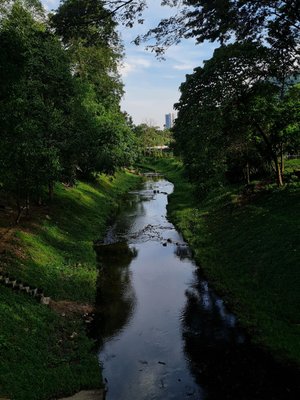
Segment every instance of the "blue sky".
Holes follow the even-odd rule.
[[[170,16],[175,10],[160,5],[161,0],[149,0],[149,6],[144,15],[145,21],[143,25],[137,25],[131,29],[120,26],[120,33],[125,46],[125,53],[126,55],[120,70],[125,87],[125,93],[122,103],[122,109],[128,112],[133,118],[134,124],[139,124],[145,122],[162,127],[164,123],[165,114],[169,113],[173,111],[173,104],[177,102],[180,96],[179,89],[180,84],[185,80],[185,75],[191,73],[195,67],[202,65],[202,61],[210,58],[216,45],[209,43],[205,43],[201,45],[195,45],[194,40],[184,40],[179,44],[168,49],[165,55],[165,61],[161,61],[157,60],[154,54],[145,50],[144,46],[137,46],[131,43],[136,36],[147,31],[147,29],[156,25],[160,18]],[[49,10],[57,8],[60,0],[41,0],[45,7]]]

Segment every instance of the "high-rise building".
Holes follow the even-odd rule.
[[[172,123],[171,114],[169,113],[170,114],[166,114],[165,117],[165,127],[166,129],[170,129],[172,127]]]
[[[171,129],[174,125],[175,117],[174,113],[170,113],[165,115],[165,128],[167,129]]]

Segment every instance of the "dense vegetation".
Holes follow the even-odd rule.
[[[170,146],[173,142],[172,136],[172,132],[168,129],[161,130],[157,127],[153,126],[150,124],[143,123],[143,124],[138,125],[133,128],[136,135],[138,139],[139,146],[141,150],[142,155],[146,155],[150,153],[153,154],[162,154],[155,148],[161,146]]]
[[[78,177],[88,178],[100,172],[113,173],[117,168],[130,165],[136,158],[136,139],[128,124],[127,118],[120,110],[119,104],[123,89],[118,73],[118,64],[122,56],[122,48],[115,30],[116,24],[102,2],[65,0],[50,18],[45,15],[39,1],[17,1],[1,1],[0,26],[1,55],[0,60],[0,125],[1,137],[0,160],[0,181],[3,191],[10,194],[16,201],[20,213],[25,207],[28,211],[30,202],[41,203],[46,191],[52,196],[54,182],[62,181],[72,185]]]
[[[176,106],[179,112],[175,128],[176,147],[184,159],[190,175],[198,184],[200,191],[205,192],[212,187],[225,181],[249,184],[253,180],[266,180],[282,186],[284,182],[284,160],[287,154],[298,154],[300,142],[300,84],[293,85],[292,75],[282,83],[272,72],[273,61],[270,55],[271,50],[249,42],[241,44],[231,44],[216,50],[212,59],[206,62],[203,68],[196,68],[193,74],[187,76],[186,82],[181,85],[181,97]]]
[[[162,21],[158,27],[148,33],[147,37],[155,36],[157,40],[156,49],[160,51],[160,45],[165,45],[175,39],[177,33],[179,38],[194,37],[199,44],[206,40],[218,41],[221,45],[214,53],[212,58],[204,63],[203,67],[195,68],[194,73],[186,76],[186,81],[180,86],[181,96],[177,106],[178,116],[175,127],[175,136],[177,152],[182,156],[191,177],[197,184],[200,193],[204,193],[226,181],[248,183],[254,180],[276,181],[279,186],[284,185],[284,159],[287,154],[298,154],[300,142],[299,113],[300,96],[299,75],[299,42],[300,32],[299,13],[295,1],[233,1],[226,0],[217,2],[197,1],[186,1],[176,18]]]

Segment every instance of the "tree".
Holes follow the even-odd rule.
[[[52,24],[55,28],[56,32],[62,39],[64,44],[68,47],[79,41],[86,47],[97,46],[111,46],[118,43],[118,38],[115,29],[116,25],[111,16],[111,12],[104,7],[104,2],[101,0],[64,0],[60,5],[56,13],[51,16],[51,20]]]
[[[147,6],[147,0],[115,0],[111,1],[109,0],[104,1],[105,5],[109,10],[112,16],[115,17],[123,23],[128,27],[132,27],[136,19],[139,23],[143,23],[143,12]]]
[[[58,179],[62,164],[61,160],[64,147],[68,137],[68,116],[70,112],[70,102],[73,95],[72,77],[69,68],[69,63],[59,41],[45,27],[42,23],[34,19],[30,11],[24,8],[22,2],[16,1],[7,17],[2,23],[0,31],[1,52],[4,56],[0,62],[0,68],[4,73],[3,78],[0,82],[1,87],[0,108],[1,134],[0,167],[1,180],[6,190],[14,194],[20,211],[24,200],[28,210],[29,200],[34,192],[38,197],[45,186],[52,187],[52,182]],[[20,62],[15,66],[16,59]],[[13,52],[8,51],[13,47]]]
[[[0,2],[0,127],[1,137],[0,160],[0,176],[1,186],[15,197],[20,214],[24,207],[28,210],[30,200],[34,198],[39,201],[47,187],[51,197],[54,182],[60,180],[73,184],[79,173],[86,177],[101,171],[113,173],[116,168],[129,165],[134,161],[137,151],[136,139],[124,114],[120,112],[119,102],[123,92],[123,88],[118,72],[118,63],[122,56],[122,51],[115,29],[116,25],[112,18],[112,13],[103,8],[103,1],[77,0],[67,0],[61,4],[59,12],[52,17],[52,27],[48,25],[40,2],[36,0],[8,0]],[[93,22],[93,17],[104,18],[102,22]],[[56,24],[56,31],[60,33],[59,38],[54,31],[54,20]]]
[[[199,44],[206,40],[215,41],[219,41],[222,45],[232,40],[234,36],[237,42],[250,41],[258,41],[262,43],[266,41],[273,46],[276,42],[285,43],[284,47],[296,50],[299,43],[300,17],[298,4],[297,0],[280,0],[270,1],[260,0],[256,1],[246,0],[215,0],[211,1],[203,0],[187,0],[182,3],[180,0],[163,0],[161,5],[168,5],[171,7],[177,7],[179,11],[176,16],[162,20],[157,27],[150,30],[144,38],[155,37],[158,42],[153,46],[159,51],[161,46],[169,45],[177,42],[182,38],[194,37]]]
[[[154,148],[156,146],[161,146],[170,144],[172,140],[172,135],[170,130],[160,130],[159,127],[153,126],[148,123],[143,123],[134,127],[134,132],[138,141],[140,153],[145,155],[149,154],[150,148]]]
[[[81,104],[85,110],[76,111],[74,128],[75,136],[80,136],[80,151],[78,155],[78,166],[85,176],[90,175],[94,172],[106,171],[112,173],[117,168],[129,164],[134,154],[133,135],[127,124],[126,119],[120,110],[119,102],[123,94],[123,89],[118,70],[118,66],[123,54],[119,39],[115,30],[116,24],[112,17],[112,12],[106,9],[103,1],[81,0],[67,0],[62,2],[56,13],[51,18],[51,22],[56,31],[60,35],[71,60],[73,73],[78,90],[79,103],[74,107],[79,110]]]
[[[201,171],[201,178],[206,177],[205,168],[213,175],[224,170],[228,156],[233,149],[243,149],[246,153],[255,146],[263,159],[273,165],[278,185],[282,185],[283,159],[285,148],[290,139],[286,133],[289,126],[297,126],[297,113],[295,109],[296,103],[291,104],[288,91],[281,97],[281,87],[270,75],[272,64],[272,53],[270,49],[252,43],[236,44],[224,46],[216,50],[213,57],[205,63],[204,67],[195,69],[194,74],[187,76],[187,80],[181,87],[181,98],[176,107],[179,111],[175,129],[175,137],[178,147],[186,160]],[[282,118],[285,113],[290,117]],[[196,145],[200,143],[201,149]],[[245,161],[249,162],[246,156]]]

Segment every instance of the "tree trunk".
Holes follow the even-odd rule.
[[[281,175],[283,178],[284,170],[284,164],[283,149],[283,145],[281,142],[280,151],[280,169]]]
[[[278,160],[277,154],[274,152],[271,144],[269,140],[269,139],[264,131],[260,126],[258,123],[254,122],[256,127],[261,135],[266,144],[269,151],[269,153],[274,163],[275,170],[276,174],[276,179],[278,187],[279,186],[283,186],[283,182],[281,170]]]
[[[28,193],[26,196],[26,202],[25,206],[26,212],[26,216],[27,216],[29,215],[30,201]]]
[[[247,160],[246,169],[246,175],[247,183],[249,186],[250,182],[250,170],[249,163]]]
[[[49,181],[48,186],[48,194],[49,200],[53,200],[54,188],[54,186],[53,181]]]
[[[277,158],[277,156],[275,161],[274,159],[274,162],[276,174],[277,185],[279,186],[283,186],[283,182],[281,170],[281,166],[280,166]]]

